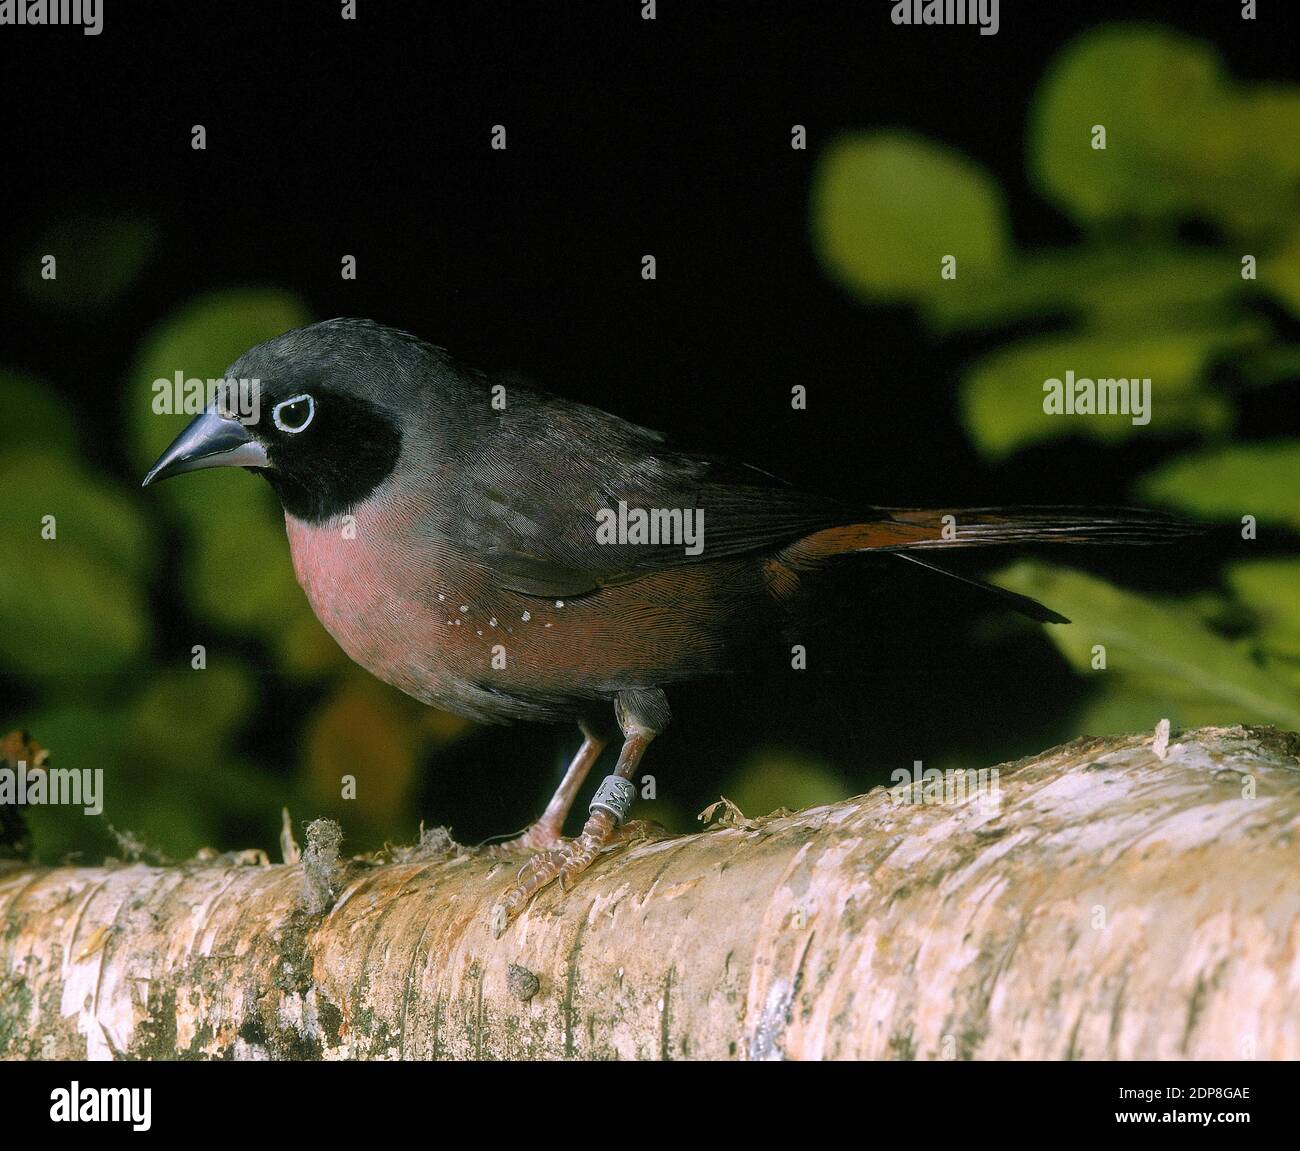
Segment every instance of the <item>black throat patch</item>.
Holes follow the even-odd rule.
[[[277,494],[285,510],[299,520],[316,525],[349,511],[367,498],[394,470],[402,447],[401,427],[390,415],[364,399],[321,390],[318,394],[316,419],[298,436],[273,428],[267,429],[267,449],[273,468],[260,469]]]

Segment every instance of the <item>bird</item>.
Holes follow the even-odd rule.
[[[1191,530],[1185,522],[1144,509],[1075,507],[889,508],[846,502],[794,486],[749,465],[671,447],[663,436],[600,409],[481,372],[408,332],[360,318],[338,318],[290,330],[248,350],[227,369],[225,382],[246,381],[258,399],[253,419],[219,395],[186,427],[144,476],[143,485],[207,467],[239,466],[265,477],[281,502],[294,572],[316,616],[350,658],[375,676],[424,703],[482,723],[577,723],[582,741],[542,815],[511,846],[529,857],[492,911],[498,935],[548,883],[570,887],[601,853],[623,838],[643,756],[670,720],[667,686],[744,668],[758,645],[775,640],[830,565],[854,562],[938,571],[1039,622],[1069,622],[1049,606],[947,569],[931,558],[944,549],[1035,543],[1144,543],[1171,540]],[[615,735],[621,740],[616,765],[595,791],[580,835],[563,838],[564,821],[595,762]]]

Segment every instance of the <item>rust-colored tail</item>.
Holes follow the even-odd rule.
[[[987,591],[1032,618],[1048,622],[1070,622],[1062,616],[1034,600],[952,572],[914,554],[920,551],[1033,543],[1102,544],[1143,544],[1166,543],[1205,531],[1204,526],[1147,510],[1126,508],[1088,508],[1068,506],[947,509],[873,509],[874,518],[817,531],[790,544],[779,554],[782,561],[797,570],[812,570],[837,557],[866,552],[896,553],[902,559]]]
[[[791,544],[785,553],[792,562],[818,560],[860,551],[906,552],[915,550],[990,546],[1038,542],[1081,544],[1141,544],[1164,543],[1204,531],[1201,525],[1142,509],[1061,507],[1031,507],[944,509],[875,509],[881,518],[824,529]]]

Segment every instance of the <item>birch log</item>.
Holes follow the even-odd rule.
[[[603,856],[568,894],[549,889],[496,940],[488,912],[518,867],[432,839],[396,861],[332,861],[328,842],[309,843],[302,862],[275,866],[232,857],[174,867],[37,868],[9,863],[0,874],[0,1056],[11,1058],[875,1058],[1300,1058],[1300,736],[1268,729],[1205,728],[1163,741],[1158,734],[1079,740],[987,774],[977,795],[925,781],[802,812],[748,820],[731,810],[727,825],[690,836],[645,841]]]

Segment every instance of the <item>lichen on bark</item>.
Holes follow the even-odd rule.
[[[1270,729],[1210,728],[1173,735],[1161,750],[1152,734],[1081,740],[996,769],[996,793],[954,796],[923,781],[794,814],[735,819],[696,835],[644,841],[604,855],[571,891],[548,890],[496,941],[488,913],[518,866],[429,835],[429,848],[396,849],[386,860],[342,860],[319,825],[297,864],[269,865],[259,853],[230,854],[170,867],[38,868],[22,862],[0,863],[0,1058],[894,1058],[1300,1058],[1300,737]]]

